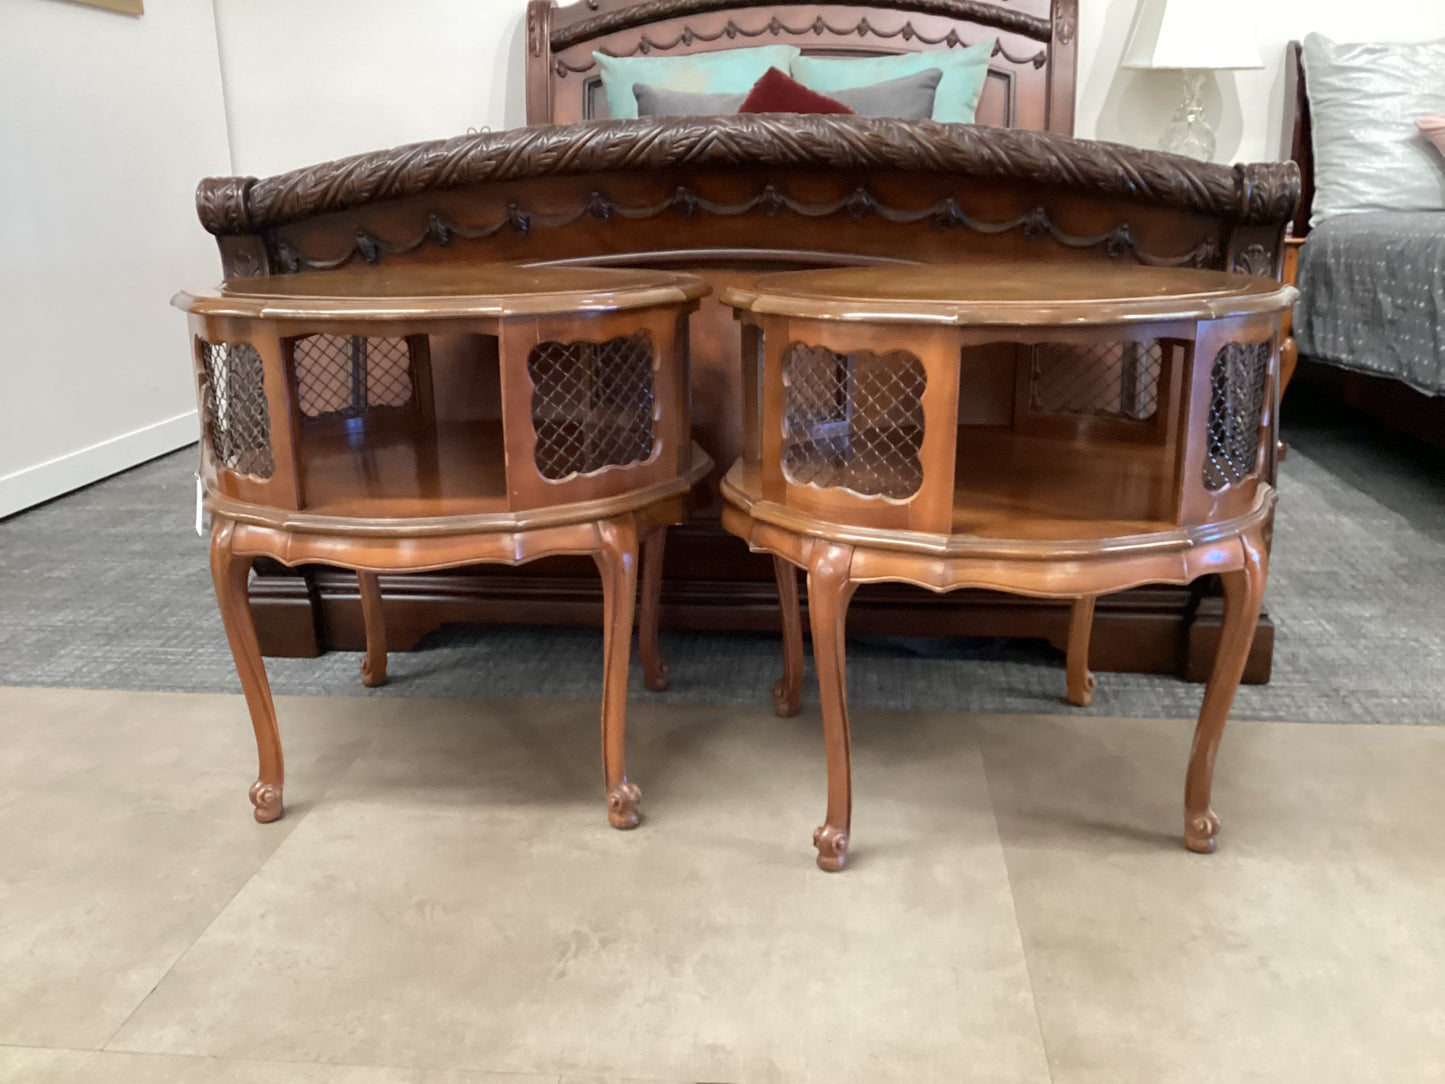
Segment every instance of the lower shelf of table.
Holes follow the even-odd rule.
[[[458,421],[438,423],[433,430],[423,432],[410,428],[307,433],[303,427],[300,446],[301,477],[306,511],[315,515],[345,517],[386,517],[474,515],[505,512],[508,508],[504,440],[500,421]]]
[[[1177,524],[1177,472],[1172,449],[1149,443],[1116,440],[1083,442],[1018,434],[1005,427],[960,426],[955,451],[951,534],[981,538],[1058,541],[1129,537],[1176,530]],[[733,472],[736,488],[755,501],[763,491],[758,465],[744,462]],[[845,465],[832,467],[833,477],[847,477]],[[916,490],[916,477],[905,489]],[[836,514],[846,521],[846,511]]]
[[[954,534],[982,537],[1057,540],[1141,535],[1174,529],[1176,521],[1176,473],[1173,458],[1159,445],[1120,441],[1083,443],[1016,434],[1003,428],[964,426],[958,430],[952,526]]]

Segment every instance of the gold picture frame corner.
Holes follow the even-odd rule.
[[[143,0],[72,0],[74,2],[119,13],[137,16],[144,15]]]

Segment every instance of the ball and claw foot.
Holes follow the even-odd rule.
[[[641,794],[639,786],[631,781],[625,781],[612,788],[607,797],[608,819],[612,827],[622,830],[635,828],[640,823],[640,814],[638,810]]]
[[[363,657],[360,664],[360,670],[363,686],[368,688],[381,686],[387,684],[388,680],[385,660],[380,664],[378,671],[374,673],[368,658]]]
[[[777,681],[773,687],[772,692],[773,706],[775,715],[780,718],[788,718],[798,715],[800,708],[799,699],[790,695],[786,678]]]
[[[250,787],[249,796],[254,808],[254,819],[260,823],[274,822],[283,815],[282,786],[278,784],[268,783],[258,780]]]
[[[1216,849],[1216,837],[1220,827],[1220,817],[1211,809],[1207,809],[1204,813],[1186,817],[1184,842],[1187,849],[1199,854],[1213,854]]]
[[[1086,671],[1081,688],[1070,688],[1066,698],[1069,703],[1075,706],[1086,707],[1091,705],[1093,694],[1097,686],[1097,680],[1092,671]]]
[[[813,837],[814,846],[818,849],[817,864],[823,871],[838,872],[843,868],[847,859],[848,835],[842,829],[829,825],[824,825],[815,830]]]
[[[657,692],[667,691],[670,687],[670,669],[666,660],[659,659],[654,669],[644,668],[644,684],[650,691]]]

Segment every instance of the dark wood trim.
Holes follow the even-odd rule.
[[[426,634],[447,623],[602,624],[600,582],[580,565],[559,576],[560,561],[525,569],[380,577],[389,651],[412,651]],[[1167,673],[1201,683],[1207,675],[1220,620],[1219,600],[1207,594],[1207,584],[1191,588],[1147,587],[1102,597],[1096,607],[1089,663],[1092,670]],[[1071,604],[1066,600],[1033,599],[984,591],[963,591],[943,596],[882,583],[861,588],[850,609],[849,628],[853,633],[884,635],[975,636],[1041,639],[1064,651]],[[263,651],[269,655],[310,657],[328,650],[363,651],[365,632],[356,578],[347,572],[318,568],[311,571],[312,583],[296,576],[259,572],[250,591]],[[661,615],[663,629],[774,632],[780,627],[776,588],[766,580],[681,578],[670,571],[663,587]],[[1267,615],[1261,617],[1244,682],[1263,683],[1269,681],[1274,629]],[[316,629],[314,640],[297,634],[299,629]]]
[[[1292,225],[1292,235],[1302,239],[1308,233],[1314,192],[1314,170],[1311,113],[1306,85],[1301,42],[1291,41],[1287,46],[1285,69],[1285,106],[1282,145],[1289,158],[1299,167],[1301,179],[1301,194]]]
[[[314,578],[318,569],[290,569],[265,557],[253,561],[252,613],[263,655],[284,657],[318,657],[327,650],[328,639],[322,621],[322,599]],[[264,605],[257,605],[257,597],[265,597]]]
[[[556,9],[549,35],[551,50],[558,51],[597,38],[667,20],[762,7],[775,9],[783,6],[768,0],[653,0],[602,4],[595,0]],[[1051,33],[1050,20],[980,0],[829,0],[829,6],[893,10],[916,14],[936,15],[1015,33],[1041,41],[1049,40]],[[818,5],[797,5],[806,11],[817,9]]]
[[[255,234],[286,224],[359,207],[478,186],[586,174],[729,167],[901,172],[968,176],[981,181],[1021,183],[1067,190],[1075,198],[1097,197],[1227,219],[1233,226],[1273,226],[1293,213],[1299,196],[1299,172],[1294,163],[1262,163],[1229,167],[1114,144],[1077,140],[1057,133],[846,116],[755,114],[735,116],[650,118],[522,128],[410,145],[329,162],[264,179],[227,177],[202,180],[196,196],[201,225],[217,236]]]
[[[1445,396],[1428,396],[1394,379],[1343,369],[1337,366],[1301,356],[1295,382],[1315,394],[1321,394],[1381,423],[1393,431],[1404,434],[1433,448],[1445,449]]]
[[[1223,623],[1223,599],[1216,594],[1200,598],[1196,609],[1184,627],[1184,660],[1180,675],[1184,680],[1195,683],[1205,683],[1212,667]],[[1275,628],[1267,613],[1261,612],[1242,680],[1243,684],[1267,684],[1271,678]]]
[[[1048,76],[1048,130],[1073,135],[1075,120],[1075,93],[1077,73],[1078,0],[1054,0]]]

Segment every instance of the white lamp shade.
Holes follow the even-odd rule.
[[[1123,58],[1122,67],[1136,69],[1246,69],[1263,67],[1247,0],[1142,0]]]

